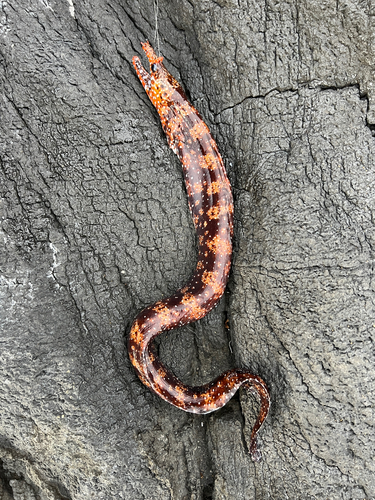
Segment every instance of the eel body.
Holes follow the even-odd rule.
[[[136,55],[132,61],[138,76],[147,94],[158,113],[170,147],[178,156],[182,164],[189,205],[198,239],[198,260],[195,272],[188,283],[171,296],[161,300],[141,311],[134,321],[129,335],[128,350],[131,361],[141,381],[164,400],[185,411],[200,414],[212,412],[224,406],[242,385],[260,398],[260,412],[251,433],[250,453],[255,461],[260,460],[261,455],[257,447],[257,434],[268,414],[270,403],[269,392],[265,383],[261,378],[244,369],[235,369],[227,371],[210,383],[196,387],[185,385],[161,362],[153,345],[153,339],[162,332],[202,319],[215,306],[223,294],[227,282],[231,264],[233,224],[233,199],[230,185],[221,156],[208,128],[197,111],[188,100],[180,84],[165,68],[162,57],[157,56],[149,43],[145,41],[142,45],[150,64],[150,75],[144,68]]]

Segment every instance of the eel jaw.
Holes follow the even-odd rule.
[[[163,59],[163,57],[161,56],[157,56],[154,50],[148,41],[141,43],[142,48],[144,51],[149,61],[150,65],[155,64],[162,63]]]
[[[146,91],[147,92],[150,90],[151,86],[151,78],[150,76],[144,68],[138,56],[134,56],[132,59],[133,65],[135,69],[139,79],[140,80],[142,85]]]

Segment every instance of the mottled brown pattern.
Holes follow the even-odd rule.
[[[137,316],[131,328],[128,345],[129,356],[142,382],[167,402],[188,412],[204,414],[218,409],[225,405],[242,385],[259,396],[261,405],[259,415],[252,431],[250,450],[253,460],[259,460],[261,456],[256,443],[257,434],[268,413],[270,403],[269,392],[263,380],[245,370],[229,370],[210,383],[197,387],[187,386],[179,380],[162,364],[153,347],[153,339],[162,332],[203,318],[217,303],[224,291],[229,275],[232,251],[233,217],[233,202],[231,189],[220,154],[207,126],[195,108],[189,103],[182,88],[164,66],[162,57],[157,57],[150,43],[141,44],[150,62],[150,75],[143,67],[138,57],[133,57],[133,63],[139,78],[149,97],[159,114],[169,145],[182,162],[190,209],[198,237],[199,252],[196,270],[189,282],[172,296],[147,307]]]

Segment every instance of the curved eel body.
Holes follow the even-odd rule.
[[[233,223],[233,200],[230,186],[221,156],[208,128],[197,111],[189,102],[181,86],[168,72],[163,64],[163,58],[156,55],[150,44],[146,42],[141,44],[150,64],[150,75],[143,67],[138,56],[133,57],[133,65],[146,92],[159,114],[170,147],[177,155],[182,163],[189,204],[198,238],[199,251],[196,269],[190,281],[173,295],[145,308],[135,319],[131,328],[128,344],[129,356],[142,382],[167,402],[187,412],[205,414],[223,407],[242,385],[260,397],[260,412],[251,434],[250,452],[256,462],[262,457],[257,447],[257,434],[269,411],[270,401],[268,389],[261,378],[242,369],[236,369],[225,372],[213,381],[205,385],[193,387],[184,384],[178,379],[162,364],[153,346],[153,339],[162,332],[202,319],[217,303],[223,294],[227,282],[231,264]]]

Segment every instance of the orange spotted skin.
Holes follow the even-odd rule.
[[[146,42],[141,44],[150,62],[150,75],[143,67],[138,56],[133,57],[133,64],[138,76],[152,103],[158,112],[170,147],[177,155],[182,163],[189,204],[198,238],[199,253],[196,269],[190,281],[172,296],[147,307],[136,318],[131,328],[128,345],[129,356],[142,382],[167,402],[187,412],[203,414],[219,409],[229,401],[242,384],[260,397],[260,412],[251,434],[250,452],[255,461],[261,458],[256,439],[259,430],[267,416],[270,404],[269,392],[263,380],[245,370],[229,370],[210,383],[197,387],[187,386],[174,376],[160,361],[153,346],[153,339],[162,332],[202,319],[217,303],[223,294],[227,282],[231,264],[233,223],[233,200],[230,186],[221,156],[208,128],[197,111],[189,102],[181,86],[168,72],[163,64],[163,58],[156,55],[150,44]]]

